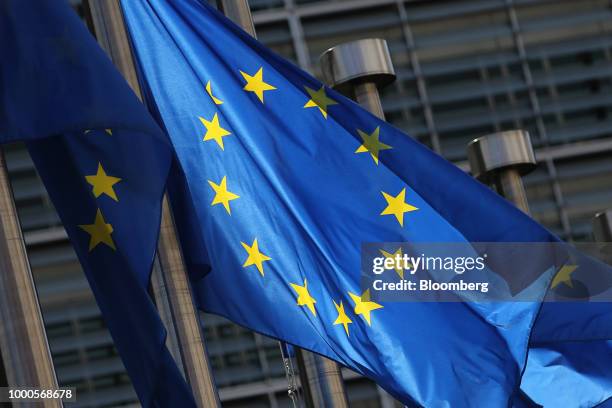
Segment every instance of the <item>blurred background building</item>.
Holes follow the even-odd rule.
[[[590,219],[596,211],[612,207],[612,0],[597,0],[250,0],[260,40],[288,59],[318,75],[318,55],[338,43],[368,37],[379,37],[387,39],[398,76],[397,81],[382,92],[383,105],[388,120],[458,165],[466,169],[466,143],[473,138],[500,130],[522,128],[531,133],[540,167],[524,180],[534,217],[564,239],[578,241],[590,240]],[[6,156],[60,385],[78,387],[76,407],[95,407],[137,405],[136,397],[65,233],[22,144],[5,146]],[[205,333],[216,380],[225,407],[288,407],[287,386],[277,343],[214,316],[204,315]],[[373,383],[346,371],[347,385],[351,406],[360,408],[391,407]],[[87,21],[87,3],[82,0],[71,0],[76,10]]]

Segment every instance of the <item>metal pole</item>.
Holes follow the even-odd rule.
[[[35,387],[41,389],[58,389],[58,385],[36,291],[10,186],[7,170],[2,152],[0,150],[0,346],[8,387]],[[61,400],[41,400],[37,406],[46,407],[63,407]]]
[[[182,360],[179,340],[174,326],[173,311],[169,299],[170,299],[159,255],[156,254],[153,269],[151,273],[150,290],[160,317],[167,329],[166,346],[174,359],[179,369],[184,375],[185,371]]]
[[[385,118],[376,83],[372,82],[365,82],[354,85],[354,99],[364,108],[378,117],[384,120]]]
[[[528,131],[514,130],[486,135],[473,140],[468,145],[468,158],[473,176],[486,184],[493,186],[498,193],[513,203],[526,214],[530,213],[527,199],[521,176],[531,172],[537,164]]]
[[[387,43],[384,39],[364,39],[338,45],[329,49],[321,55],[320,62],[325,82],[330,86],[352,98],[367,110],[381,119],[385,119],[378,88],[386,86],[395,81],[396,77]],[[394,399],[378,385],[378,391],[383,407],[394,407]],[[317,361],[309,362],[316,367]],[[326,367],[320,367],[321,371],[325,372]],[[315,360],[322,358],[313,355]]]
[[[610,258],[612,254],[612,209],[610,209],[596,214],[592,221],[593,227],[593,234],[596,242],[602,244],[601,251],[605,254]]]
[[[597,242],[610,243],[612,242],[612,209],[597,213],[593,220],[593,225],[594,237]]]
[[[153,273],[161,272],[161,276],[155,276],[151,281],[157,284],[153,291],[155,296],[160,296],[156,300],[157,306],[163,308],[165,304],[170,308],[159,315],[167,318],[171,316],[172,320],[164,322],[169,331],[174,330],[180,354],[185,375],[191,387],[196,401],[200,407],[221,407],[205,347],[197,310],[194,305],[188,278],[168,200],[166,195],[163,201],[163,206],[158,253],[162,269],[154,268]],[[133,60],[120,6],[117,0],[89,1],[89,8],[98,41],[111,57],[137,95],[141,96]]]
[[[197,310],[194,305],[190,287],[167,195],[163,201],[162,223],[160,231],[159,256],[162,266],[164,282],[167,288],[168,298],[172,313],[183,364],[186,376],[193,390],[194,396],[200,407],[220,407],[220,403],[209,362]]]
[[[253,37],[256,38],[256,33],[249,5],[247,0],[217,0],[219,10],[225,15]]]
[[[335,89],[352,98],[368,111],[384,120],[385,116],[383,111],[378,89],[388,85],[395,81],[396,77],[387,44],[384,39],[364,39],[338,45],[325,51],[320,58],[320,62],[324,79],[327,84]]]
[[[524,212],[528,214],[530,212],[525,190],[522,181],[520,173],[515,169],[511,168],[500,173],[495,183],[496,190],[503,196],[513,203]]]
[[[348,401],[340,367],[336,362],[324,357],[306,350],[296,348],[296,354],[300,379],[302,386],[306,406],[310,408],[338,408],[336,407],[348,408]]]

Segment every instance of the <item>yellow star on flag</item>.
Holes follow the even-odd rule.
[[[93,224],[83,225],[79,225],[79,227],[90,235],[89,250],[90,253],[98,244],[103,243],[105,244],[114,250],[116,250],[116,248],[111,235],[113,232],[113,228],[111,224],[107,224],[103,217],[100,208],[97,211],[95,220]]]
[[[222,150],[224,150],[224,144],[222,138],[227,136],[232,133],[221,127],[217,113],[215,113],[211,121],[209,121],[199,116],[199,118],[203,125],[206,127],[207,131],[203,139],[205,141],[215,140]]]
[[[277,89],[277,88],[263,81],[263,66],[252,76],[240,70],[240,72],[246,82],[247,82],[243,89],[247,91],[255,93],[259,100],[264,104],[264,92]]]
[[[362,314],[369,326],[371,326],[371,318],[370,313],[374,310],[383,308],[383,306],[375,302],[371,301],[369,289],[367,289],[361,296],[348,292],[355,305],[354,310],[355,314],[359,315]]]
[[[261,252],[258,247],[258,242],[256,238],[255,238],[251,246],[241,241],[242,247],[248,252],[248,256],[243,265],[243,267],[247,267],[251,265],[255,265],[262,276],[264,276],[263,262],[271,260],[271,258]]]
[[[383,143],[379,140],[380,136],[380,127],[376,127],[372,134],[368,134],[359,129],[357,130],[359,135],[362,139],[363,143],[354,153],[364,153],[369,152],[374,161],[377,166],[379,162],[379,155],[380,151],[385,150],[392,149],[392,146]]]
[[[223,104],[223,101],[215,97],[212,92],[211,85],[211,81],[208,81],[206,85],[206,90],[208,94],[213,101],[216,105],[220,105]]]
[[[555,288],[557,286],[562,283],[571,288],[573,288],[573,283],[571,278],[571,274],[578,268],[578,265],[567,264],[562,266],[554,277],[551,284],[551,288]]]
[[[401,226],[403,226],[404,213],[413,211],[418,210],[418,208],[406,203],[405,200],[406,188],[403,188],[401,192],[395,197],[390,195],[383,191],[382,193],[388,205],[381,213],[380,215],[394,215]]]
[[[380,251],[383,256],[385,256],[385,258],[389,258],[395,260],[397,256],[403,257],[403,252],[401,246],[396,252],[392,253],[390,253],[386,251],[381,249]],[[395,265],[394,269],[400,278],[403,279],[404,277],[404,269],[397,265]]]
[[[119,201],[117,196],[114,190],[113,186],[122,180],[121,178],[113,177],[107,175],[101,163],[99,163],[96,175],[85,176],[87,182],[93,187],[93,193],[96,198],[100,197],[103,194],[105,194],[114,200]]]
[[[306,86],[305,88],[309,95],[311,99],[304,105],[304,108],[318,108],[324,118],[327,118],[327,112],[328,106],[337,104],[337,102],[328,97],[325,92],[325,87],[323,86],[317,91]]]
[[[315,307],[316,300],[311,296],[308,290],[307,284],[307,280],[305,278],[303,287],[297,284],[289,283],[296,292],[298,294],[297,303],[298,306],[307,306],[314,316],[316,316],[316,312]]]
[[[223,204],[227,212],[231,216],[230,201],[239,198],[240,196],[231,192],[227,190],[227,183],[226,176],[224,176],[219,185],[209,180],[208,182],[215,192],[215,196],[211,204],[213,206],[219,204]]]
[[[342,324],[347,335],[348,337],[349,335],[349,330],[348,325],[352,323],[352,321],[346,314],[342,301],[341,300],[339,306],[334,300],[333,302],[335,307],[338,313],[338,317],[336,319],[333,324],[335,325]]]

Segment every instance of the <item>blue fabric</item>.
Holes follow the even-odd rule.
[[[539,301],[510,303],[410,303],[388,302],[372,312],[370,324],[354,307],[356,301],[349,293],[360,294],[360,245],[365,242],[559,242],[557,238],[501,198],[428,149],[330,89],[324,88],[325,95],[336,103],[321,109],[309,102],[314,97],[306,90],[321,91],[322,83],[275,55],[203,2],[195,0],[144,0],[121,2],[149,103],[170,136],[179,162],[172,172],[171,197],[191,278],[202,309],[220,314],[243,326],[331,358],[371,378],[404,403],[435,407],[509,406],[520,400],[517,393],[526,363],[529,337],[541,305]],[[387,204],[384,194],[398,198],[405,188],[405,202],[418,209],[404,214],[402,223],[392,215],[381,215]],[[368,152],[358,153],[364,141],[360,132],[374,136],[378,127],[379,141],[393,148],[380,151],[378,164]],[[306,288],[316,303],[301,303],[298,298],[299,287]],[[336,324],[342,309],[351,323]],[[218,190],[232,192],[219,202]],[[258,95],[252,83],[264,80]],[[546,294],[542,287],[538,299]]]
[[[523,380],[523,390],[535,402],[545,407],[560,407],[564,406],[579,407],[593,407],[610,398],[610,389],[612,389],[612,377],[610,373],[612,366],[612,341],[585,341],[571,342],[561,342],[541,343],[537,345],[532,345],[529,351],[529,357]]]
[[[67,2],[42,0],[3,0],[0,4],[0,53],[3,59],[0,68],[0,142],[24,139],[73,245],[143,407],[195,406],[190,390],[165,346],[166,332],[147,291],[159,230],[162,196],[172,157],[172,149],[165,136],[102,51]],[[97,221],[104,234],[100,235],[91,228]],[[105,180],[112,180],[111,186],[103,187]],[[103,240],[91,240],[94,235]]]
[[[592,407],[612,398],[612,308],[609,302],[612,276],[611,268],[574,251],[575,263],[580,266],[572,275],[572,283],[571,287],[562,284],[549,292],[547,296],[550,301],[544,303],[538,316],[531,336],[527,365],[521,381],[521,389],[537,404],[546,407],[565,406]],[[553,301],[558,293],[571,297],[574,292],[580,297],[588,297],[590,302]]]

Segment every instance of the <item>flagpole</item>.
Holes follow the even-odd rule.
[[[530,211],[521,176],[533,171],[537,164],[530,137],[528,132],[520,130],[511,131],[499,132],[484,136],[475,139],[468,144],[468,157],[472,174],[476,178],[484,183],[494,187],[497,192],[514,204],[528,215]]]
[[[227,17],[242,28],[245,31],[255,38],[256,38],[256,33],[252,16],[248,2],[248,0],[217,0],[217,8]]]
[[[378,89],[388,85],[395,81],[396,77],[387,43],[384,39],[378,39],[370,38],[341,44],[327,50],[320,57],[321,68],[325,82],[330,86],[352,98],[364,108],[384,121],[385,117]],[[392,408],[395,404],[393,398],[379,386],[377,386],[383,408]]]
[[[190,286],[167,194],[163,200],[162,217],[158,253],[161,268],[153,268],[153,273],[161,275],[152,277],[152,281],[156,286],[153,291],[160,313],[169,332],[170,339],[176,338],[184,372],[198,406],[203,408],[221,407],[205,346],[197,311],[194,304]],[[137,95],[142,98],[141,92],[120,6],[118,0],[89,1],[89,8],[99,44],[104,48]],[[163,311],[164,305],[170,309]]]
[[[592,220],[593,228],[593,234],[595,241],[603,245],[602,252],[608,254],[612,254],[612,209],[610,209],[596,214]]]
[[[388,85],[395,81],[396,77],[387,44],[384,39],[371,38],[341,44],[327,50],[319,57],[324,80],[328,85],[350,97],[371,113],[384,120],[385,116],[383,111],[378,89]]]
[[[33,387],[38,389],[57,390],[58,386],[40,307],[13,198],[3,153],[0,150],[0,348],[8,386],[12,388]],[[37,402],[38,406],[47,408],[64,407],[61,400],[43,400]]]
[[[599,248],[601,260],[612,266],[612,209],[609,209],[598,213],[592,218],[593,237],[595,242],[599,244]]]

